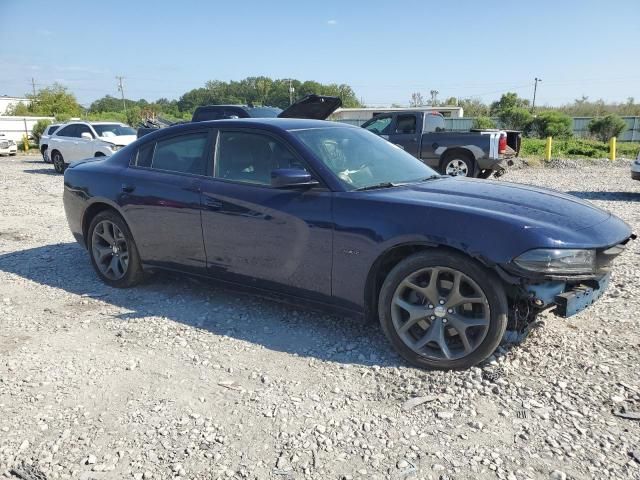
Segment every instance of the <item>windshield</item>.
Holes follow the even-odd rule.
[[[294,130],[290,132],[304,143],[341,181],[349,190],[360,189],[385,184],[398,184],[416,182],[439,174],[400,148],[377,136],[361,128],[313,128],[315,129]]]
[[[280,108],[274,107],[247,107],[246,109],[251,117],[260,118],[274,118],[278,116],[282,111]]]
[[[116,124],[102,124],[96,125],[92,125],[96,132],[99,137],[121,136],[128,135],[136,135],[136,130],[130,127],[124,125]]]

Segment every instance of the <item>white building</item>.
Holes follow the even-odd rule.
[[[13,97],[5,95],[1,95],[0,98],[0,115],[6,115],[9,107],[16,105],[19,103],[24,103],[25,105],[29,105],[31,101],[27,98],[21,97]]]

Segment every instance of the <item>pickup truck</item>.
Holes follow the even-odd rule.
[[[284,110],[276,107],[245,105],[207,105],[197,107],[193,113],[191,122],[236,118],[301,118],[323,120],[342,105],[341,99],[337,97],[311,94],[304,97]],[[170,126],[170,122],[154,123],[146,122],[137,131],[138,138],[159,128]]]
[[[474,130],[467,132],[459,132],[445,131],[445,120],[441,113],[429,111],[400,111],[377,115],[361,126],[398,146],[443,174],[483,178],[493,175],[497,177],[505,173],[504,164],[510,165],[514,162],[510,159],[518,155],[522,132],[498,130]]]

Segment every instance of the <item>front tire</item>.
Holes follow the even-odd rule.
[[[62,155],[59,151],[55,150],[52,153],[52,160],[54,168],[57,173],[63,174],[66,169],[66,163],[65,165],[64,159]]]
[[[496,275],[469,258],[457,253],[439,250],[431,250],[414,254],[402,261],[392,269],[383,283],[379,297],[378,311],[382,329],[398,353],[413,366],[421,368],[448,369],[465,369],[477,364],[492,354],[502,340],[507,324],[508,305],[504,289]]]
[[[472,158],[462,153],[454,153],[445,156],[441,161],[440,170],[441,173],[447,175],[455,176],[474,177],[474,170],[475,164]]]
[[[92,221],[88,230],[87,240],[88,248],[93,268],[104,283],[116,288],[128,288],[140,283],[144,277],[143,271],[136,244],[128,227],[120,215],[113,211],[106,211],[98,214]]]

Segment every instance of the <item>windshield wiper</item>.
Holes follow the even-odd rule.
[[[431,180],[441,178],[441,175],[437,174],[435,174],[428,177],[421,179],[420,182],[428,181]]]
[[[380,183],[362,187],[355,189],[357,191],[361,191],[379,189],[390,188],[398,186],[398,185],[391,182],[382,182]]]

